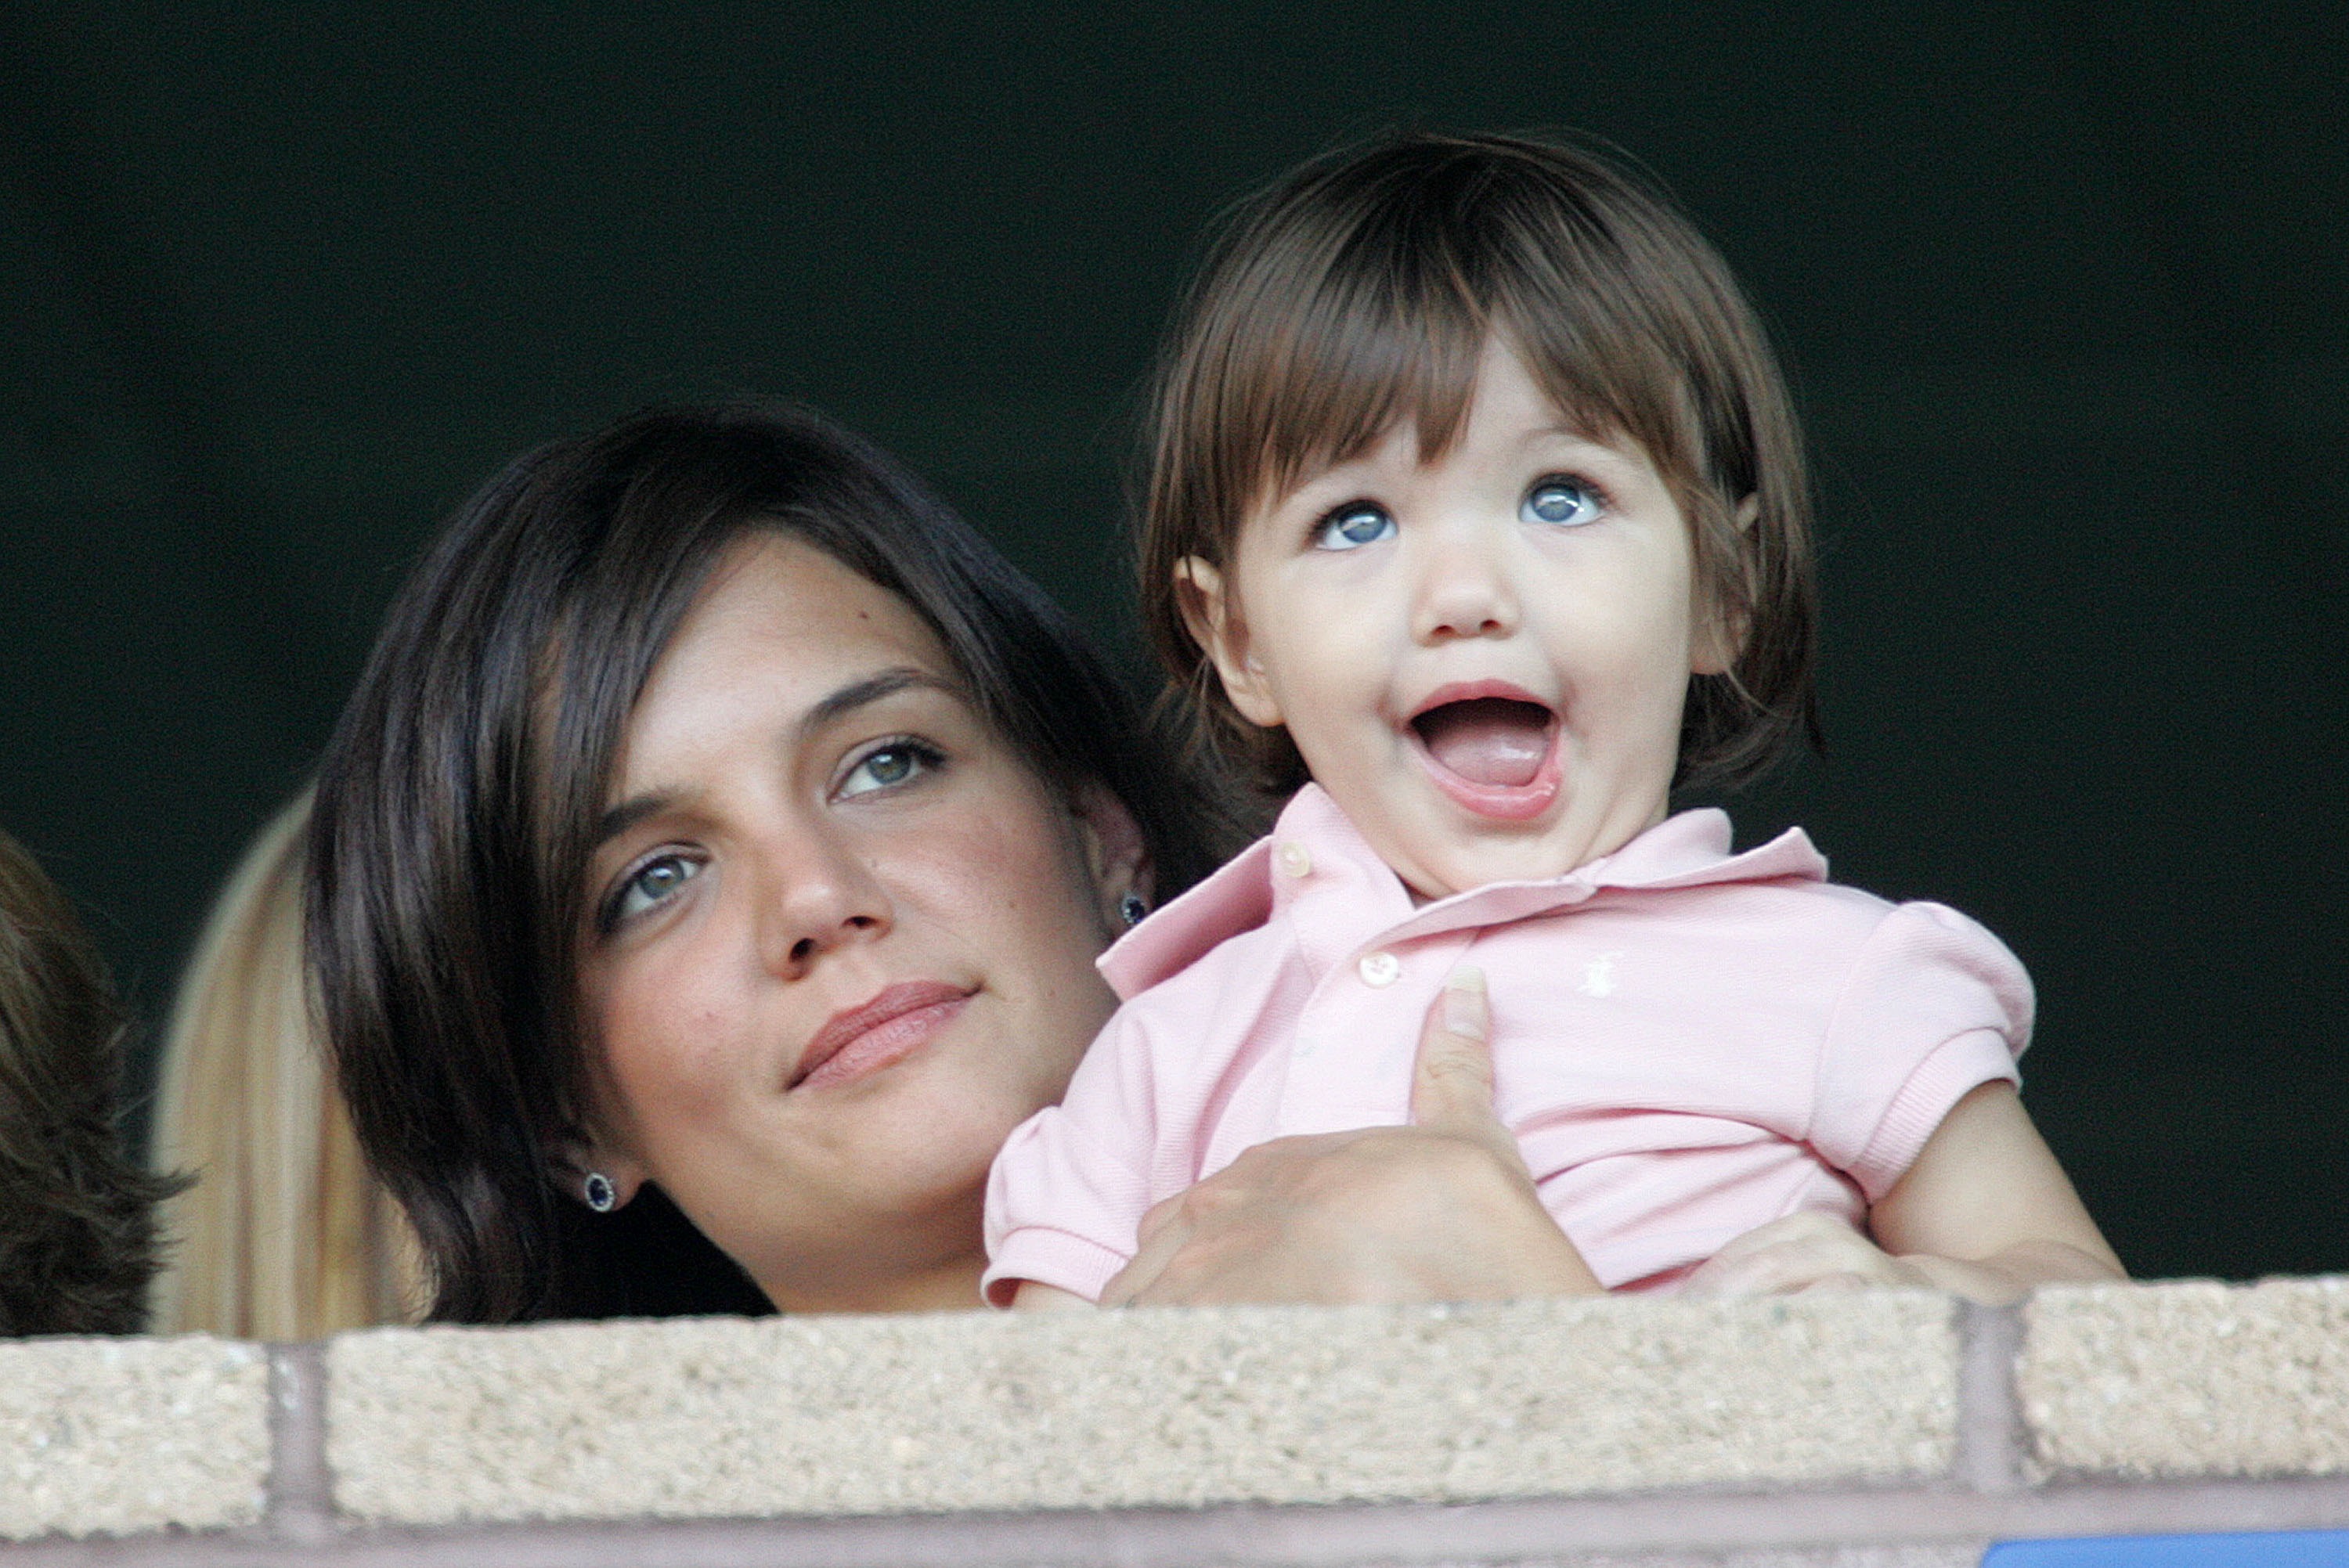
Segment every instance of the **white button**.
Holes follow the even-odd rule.
[[[1292,841],[1279,844],[1275,851],[1275,858],[1279,870],[1288,876],[1300,879],[1309,875],[1313,868],[1310,854],[1304,846]]]
[[[1364,982],[1374,987],[1383,987],[1391,985],[1402,976],[1402,967],[1399,960],[1391,953],[1380,951],[1364,955],[1360,961],[1358,970]]]

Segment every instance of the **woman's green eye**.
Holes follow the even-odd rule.
[[[1534,483],[1521,506],[1521,520],[1527,522],[1556,526],[1577,526],[1596,520],[1602,509],[1597,493],[1584,481],[1565,476],[1548,476]]]
[[[1354,500],[1331,511],[1316,525],[1313,541],[1315,548],[1332,551],[1350,550],[1391,537],[1396,531],[1395,521],[1384,508],[1371,502]]]
[[[864,755],[848,771],[836,793],[843,799],[903,785],[939,764],[940,756],[929,748],[901,740],[885,744]]]
[[[608,905],[605,924],[616,924],[667,903],[678,889],[701,872],[701,862],[679,854],[664,853],[642,864],[622,882]]]

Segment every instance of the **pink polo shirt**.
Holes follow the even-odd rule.
[[[988,1299],[1007,1303],[1014,1282],[1030,1278],[1092,1298],[1130,1258],[1144,1211],[1226,1166],[1248,1146],[1284,1136],[1404,1123],[1423,1017],[1452,969],[1473,962],[1488,976],[1498,1114],[1515,1134],[1548,1207],[1605,1286],[1668,1286],[1736,1235],[1786,1214],[1815,1209],[1857,1222],[1903,1175],[1953,1103],[1983,1081],[2014,1078],[2033,1009],[2029,979],[2008,948],[1971,920],[1936,903],[1897,904],[1826,882],[1826,865],[1799,830],[1733,856],[1728,818],[1715,809],[1682,812],[1609,855],[1553,881],[1495,883],[1419,906],[1322,789],[1309,784],[1282,812],[1273,834],[1127,934],[1099,963],[1124,1003],[1080,1064],[1064,1099],[1015,1129],[992,1168],[986,1208]]]

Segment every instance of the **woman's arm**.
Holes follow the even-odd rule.
[[[1495,1113],[1486,999],[1481,973],[1464,967],[1452,975],[1423,1026],[1414,1079],[1412,1125],[1282,1139],[1247,1150],[1228,1168],[1151,1210],[1142,1223],[1138,1253],[1103,1291],[1102,1305],[1420,1302],[1599,1294],[1601,1288],[1575,1247],[1545,1209],[1514,1140]]]
[[[1873,1243],[1839,1222],[1817,1213],[1788,1216],[1740,1236],[1692,1274],[1684,1288],[1689,1295],[1752,1295],[1878,1284],[1907,1285],[1949,1291],[1993,1305],[2015,1301],[2040,1284],[2123,1279],[2127,1276],[2009,1082],[1981,1084],[1953,1107],[1903,1178],[1869,1212]]]

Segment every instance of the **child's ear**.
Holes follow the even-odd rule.
[[[1213,664],[1228,699],[1244,718],[1261,727],[1274,727],[1284,722],[1261,665],[1249,650],[1247,626],[1235,595],[1228,592],[1219,571],[1201,556],[1185,556],[1174,568],[1176,597],[1186,627]]]
[[[1743,653],[1750,629],[1750,610],[1740,594],[1733,601],[1721,583],[1701,581],[1698,586],[1697,624],[1692,649],[1692,674],[1702,676],[1723,675],[1733,668]],[[1748,494],[1736,506],[1733,518],[1740,535],[1750,535],[1759,515],[1759,495]]]

